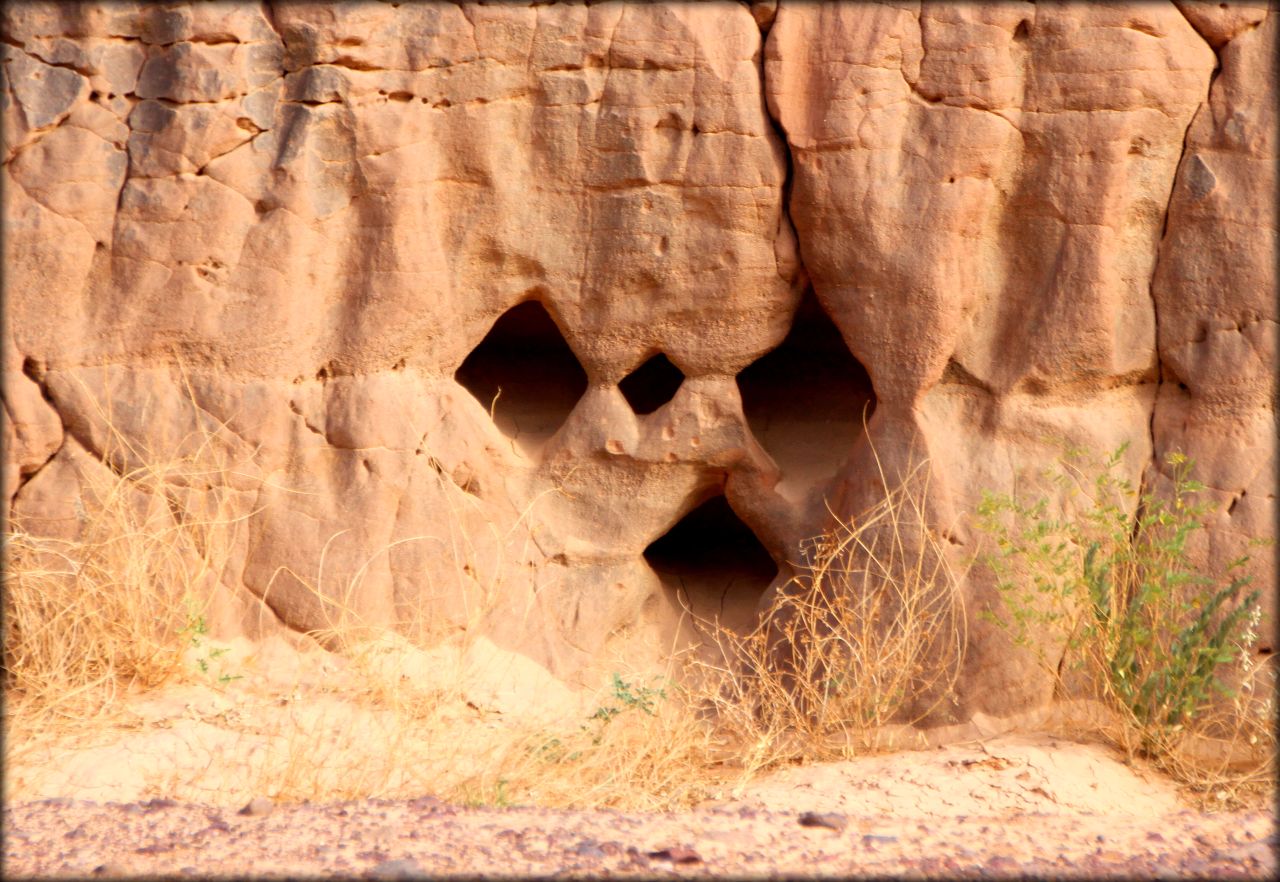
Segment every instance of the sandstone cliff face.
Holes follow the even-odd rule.
[[[651,661],[672,643],[682,603],[741,624],[800,564],[802,542],[875,501],[882,466],[892,475],[927,457],[934,523],[963,564],[976,541],[966,521],[982,493],[1024,487],[1069,444],[1105,453],[1130,440],[1126,473],[1159,487],[1163,454],[1177,448],[1197,459],[1217,507],[1201,553],[1219,564],[1275,528],[1275,15],[1247,4],[903,6],[785,3],[556,5],[334,4],[15,4],[5,10],[5,484],[8,513],[46,531],[75,533],[83,482],[215,438],[224,488],[240,516],[222,580],[225,628],[320,627],[325,595],[380,623],[423,611],[440,634],[473,623],[566,678],[611,653]],[[973,621],[958,713],[1009,713],[1045,697],[1046,683],[1003,637]],[[978,574],[963,586],[971,610],[993,599]],[[1274,569],[1262,554],[1253,573],[1274,603]]]

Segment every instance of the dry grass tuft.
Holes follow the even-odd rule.
[[[3,670],[9,745],[42,727],[72,724],[107,714],[129,689],[154,689],[199,672],[208,661],[191,657],[205,631],[206,607],[240,520],[230,513],[224,452],[217,432],[179,442],[186,454],[166,456],[140,450],[113,429],[102,461],[83,455],[73,458],[79,474],[80,495],[72,501],[73,515],[56,524],[11,522],[4,543]]]
[[[714,733],[696,720],[686,692],[666,678],[645,679],[614,674],[612,684],[596,695],[594,712],[554,723],[515,728],[512,738],[493,754],[494,761],[476,769],[474,774],[453,784],[449,796],[465,804],[530,804],[566,808],[611,808],[637,810],[670,810],[688,808],[712,794],[725,778],[725,771],[714,762]]]
[[[962,603],[942,542],[927,525],[925,465],[921,463],[898,487],[885,486],[883,499],[854,520],[838,520],[832,532],[814,539],[807,550],[812,563],[808,573],[780,590],[752,631],[743,637],[721,628],[716,631],[724,666],[694,658],[691,675],[703,693],[701,705],[749,770],[789,761],[833,759],[878,747],[880,735],[893,726],[919,722],[948,704],[967,641]]]

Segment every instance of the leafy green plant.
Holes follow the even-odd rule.
[[[616,718],[625,713],[636,712],[652,717],[656,715],[659,702],[668,698],[665,689],[628,683],[615,671],[612,675],[612,698],[615,703],[604,704],[598,707],[588,719],[588,724],[581,727],[582,731],[591,731],[591,724],[595,724],[592,740],[593,745],[599,745],[603,738],[604,729]],[[576,759],[580,752],[568,754],[567,759]]]
[[[1046,475],[1062,489],[1063,515],[1051,515],[1046,499],[1028,505],[1009,495],[986,495],[978,511],[978,525],[993,542],[984,559],[996,576],[1004,614],[984,613],[1009,631],[1016,643],[1032,648],[1050,671],[1057,673],[1063,661],[1098,685],[1105,700],[1136,724],[1144,751],[1157,755],[1219,697],[1231,698],[1236,693],[1223,680],[1224,673],[1247,654],[1257,620],[1260,591],[1245,592],[1251,579],[1238,573],[1249,558],[1235,560],[1218,579],[1194,569],[1187,543],[1209,509],[1193,499],[1205,487],[1191,478],[1192,462],[1180,453],[1167,457],[1171,485],[1167,493],[1139,492],[1118,472],[1128,445],[1115,450],[1090,481],[1080,464],[1081,454],[1069,453],[1061,469]],[[1066,638],[1064,658],[1045,657],[1053,632]]]
[[[194,663],[201,674],[212,676],[210,666],[212,662],[228,653],[229,649],[225,647],[209,647],[205,644],[209,630],[206,618],[200,610],[196,601],[188,596],[186,600],[187,614],[187,621],[180,634],[195,652]],[[216,678],[217,682],[224,685],[242,678],[242,675],[233,675],[221,670]]]
[[[589,719],[607,722],[619,714],[629,710],[636,710],[651,716],[655,713],[657,702],[666,698],[666,690],[630,684],[623,680],[616,671],[612,676],[613,699],[620,704],[600,706]]]
[[[590,736],[591,747],[599,747],[604,738],[606,728],[616,719],[628,713],[636,712],[652,718],[657,715],[659,702],[667,700],[666,689],[629,683],[617,672],[613,672],[611,682],[612,702],[600,705],[578,729],[577,735],[567,734],[563,737],[551,737],[531,747],[532,754],[543,761],[550,763],[571,763],[580,760],[584,756],[585,745],[578,743],[584,734]]]

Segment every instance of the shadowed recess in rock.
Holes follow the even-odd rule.
[[[777,491],[796,499],[811,485],[832,475],[848,456],[864,425],[864,418],[869,419],[875,407],[875,395],[868,374],[850,352],[840,332],[821,307],[810,289],[801,300],[791,330],[780,345],[741,371],[737,379],[749,428],[783,472]]]
[[[645,552],[645,559],[659,575],[671,601],[677,610],[689,609],[699,619],[714,620],[741,633],[755,625],[759,600],[778,573],[778,566],[753,532],[735,513],[722,493],[691,510],[666,533],[650,544]]]
[[[664,354],[658,353],[647,360],[617,384],[636,415],[646,415],[655,411],[670,401],[683,383],[684,375]]]
[[[536,301],[528,301],[511,308],[499,318],[490,331],[456,371],[455,378],[491,413],[499,430],[514,440],[521,451],[529,455],[536,454],[563,424],[586,390],[588,377],[543,304]]]

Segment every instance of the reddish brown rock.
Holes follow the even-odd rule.
[[[1158,465],[1168,452],[1182,451],[1194,459],[1213,510],[1208,530],[1195,536],[1207,570],[1218,571],[1245,554],[1253,557],[1247,571],[1258,586],[1274,587],[1274,552],[1255,543],[1274,534],[1276,511],[1276,420],[1277,308],[1275,279],[1276,231],[1276,117],[1274,104],[1258,98],[1275,93],[1276,18],[1264,11],[1232,8],[1215,17],[1205,10],[1187,16],[1218,50],[1220,68],[1190,128],[1168,211],[1168,219],[1151,288],[1156,308],[1162,383],[1151,421]],[[1274,616],[1275,591],[1266,589],[1264,596]],[[1156,469],[1155,484],[1167,484],[1166,469]]]
[[[14,4],[4,12],[5,484],[9,515],[72,533],[85,471],[216,451],[224,501],[240,515],[218,578],[240,605],[222,623],[254,632],[265,608],[293,629],[324,627],[336,601],[374,624],[427,620],[437,634],[473,625],[567,679],[608,656],[643,665],[670,647],[681,605],[739,622],[795,572],[803,542],[882,493],[874,453],[892,475],[927,456],[934,527],[964,564],[975,547],[967,519],[983,492],[1030,487],[1067,443],[1103,454],[1131,441],[1123,471],[1136,479],[1173,448],[1197,458],[1219,508],[1205,548],[1216,562],[1274,531],[1274,20],[1265,7],[1209,4],[896,6],[784,3],[439,6],[435,4]],[[973,621],[958,713],[1007,714],[1047,696],[1047,682],[998,634]],[[962,587],[971,610],[992,599],[978,574]],[[1253,576],[1274,597],[1274,572],[1260,557]]]

